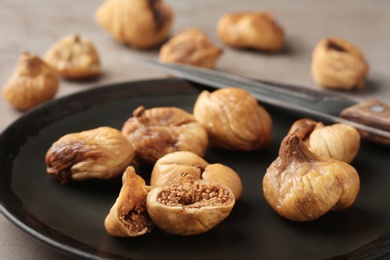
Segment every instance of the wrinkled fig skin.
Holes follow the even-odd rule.
[[[170,7],[161,0],[107,0],[95,11],[95,19],[98,24],[109,32],[113,38],[120,42],[121,42],[138,49],[150,49],[156,47],[164,41],[168,37],[173,23],[174,13]]]
[[[181,32],[176,35],[166,43],[164,44],[160,50],[159,57],[160,62],[169,63],[181,63],[188,64],[201,67],[209,68],[213,68],[216,62],[220,56],[224,51],[220,48],[216,47],[209,39],[204,31],[196,28],[189,28]]]
[[[193,113],[198,122],[204,126],[208,133],[210,146],[232,150],[255,150],[261,148],[267,148],[270,144],[271,140],[272,120],[268,112],[257,102],[255,98],[246,91],[242,89],[234,87],[229,87],[217,90],[211,93],[205,90],[199,95],[194,106]]]
[[[318,42],[313,51],[312,56],[311,70],[314,81],[319,85],[325,88],[334,89],[342,89],[346,90],[357,89],[362,89],[365,85],[365,81],[369,72],[369,66],[363,54],[359,48],[350,42],[340,38],[323,38]]]
[[[193,153],[184,151],[180,151],[165,155],[156,162],[152,171],[150,184],[154,187],[163,187],[188,179],[202,180],[223,185],[229,188],[233,193],[236,201],[240,198],[243,190],[240,176],[230,168],[221,164],[208,164],[204,159]]]
[[[53,98],[58,91],[59,83],[59,77],[58,72],[38,57],[27,52],[23,52],[20,56],[16,67],[13,73],[4,86],[3,91],[3,98],[15,108],[22,111],[28,110],[40,104]]]
[[[152,165],[161,157],[169,153],[177,151],[190,151],[200,156],[203,156],[208,145],[208,138],[207,133],[203,126],[198,123],[192,115],[181,109],[173,107],[162,107],[147,109],[141,106],[134,110],[133,117],[129,118],[124,124],[122,128],[122,133],[134,146],[136,150],[135,162],[139,164]]]
[[[318,218],[322,216],[330,210],[342,210],[351,206],[354,202],[360,189],[360,182],[359,175],[353,167],[346,163],[327,157],[318,156],[311,152],[294,133],[283,138],[278,157],[269,167],[263,179],[263,190],[264,196],[270,206],[280,215],[293,221],[310,221]]]
[[[45,160],[48,174],[56,176],[60,182],[64,184],[70,181],[80,181],[93,178],[98,179],[110,179],[122,173],[131,163],[135,154],[134,148],[122,134],[119,130],[109,127],[100,127],[95,129],[65,135],[51,145],[46,154]]]
[[[146,197],[151,188],[146,185],[144,180],[136,174],[134,168],[130,166],[127,168],[122,177],[122,186],[119,195],[104,221],[104,225],[107,232],[111,235],[121,237],[133,237],[143,235],[151,231],[153,225],[146,210]]]
[[[45,54],[44,58],[46,62],[58,70],[61,75],[65,78],[77,80],[96,76],[100,74],[101,70],[99,55],[96,49],[90,40],[84,37],[81,37],[77,34],[73,34],[64,37],[59,40],[50,47]]]
[[[308,147],[315,154],[329,157],[348,163],[352,162],[356,156],[360,148],[361,138],[359,132],[353,127],[342,123],[325,126],[322,122],[317,122],[311,119],[304,118],[296,121],[290,129],[289,133],[295,133]]]
[[[185,236],[200,234],[205,232],[213,228],[227,217],[233,208],[235,201],[234,196],[230,189],[218,184],[202,181],[194,180],[192,181],[186,181],[163,187],[155,187],[148,193],[147,200],[147,210],[150,217],[155,225],[168,233]]]
[[[249,48],[261,51],[270,52],[277,52],[281,51],[284,45],[285,38],[283,29],[276,21],[271,13],[263,12],[246,12],[242,13],[232,13],[223,15],[218,21],[217,28],[217,34],[220,40],[231,47],[240,48]]]

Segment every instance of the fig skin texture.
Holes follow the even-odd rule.
[[[360,181],[358,173],[351,165],[328,157],[318,156],[311,152],[296,134],[289,134],[283,140],[280,149],[278,158],[271,164],[263,178],[263,193],[266,200],[271,207],[280,215],[292,221],[309,221],[317,219],[332,210],[343,210],[351,206],[354,202],[360,190]]]
[[[159,159],[154,166],[152,171],[150,184],[154,187],[164,187],[188,179],[201,180],[226,186],[232,191],[236,201],[241,197],[243,189],[240,177],[235,171],[227,166],[218,163],[210,164],[196,154],[186,151],[178,151],[166,155]]]
[[[270,115],[257,101],[251,94],[242,89],[235,87],[229,87],[210,92],[204,90],[198,97],[194,105],[193,114],[197,121],[206,128],[209,138],[209,146],[232,150],[244,150],[249,151],[268,147],[271,142],[272,119]]]
[[[289,131],[289,133],[295,133],[308,147],[312,152],[318,155],[330,157],[334,159],[348,163],[352,162],[356,156],[360,148],[361,138],[359,132],[352,126],[340,123],[326,126],[321,122],[317,122],[311,119],[304,118],[294,122]]]
[[[133,117],[129,118],[124,124],[121,131],[124,136],[132,143],[136,150],[135,162],[140,165],[152,165],[164,155],[177,151],[190,151],[200,156],[204,156],[208,143],[208,137],[207,132],[203,126],[197,122],[193,115],[179,108],[173,107],[159,107],[147,109],[141,106],[133,111]]]
[[[159,57],[160,62],[169,63],[180,63],[207,68],[213,68],[218,59],[223,52],[223,50],[214,45],[209,39],[205,32],[197,28],[187,28],[177,34],[161,47]]]
[[[186,236],[200,234],[205,232],[213,228],[226,218],[230,213],[235,203],[234,196],[230,189],[218,184],[196,180],[188,180],[163,187],[155,187],[148,193],[147,200],[147,211],[154,224],[161,229],[172,234]]]
[[[143,235],[151,231],[153,227],[153,224],[150,219],[146,210],[146,197],[151,187],[147,186],[143,178],[137,175],[133,167],[129,166],[122,175],[122,186],[119,195],[104,221],[104,225],[107,232],[112,236],[125,237],[133,237]]]
[[[56,176],[60,182],[64,184],[70,181],[82,181],[88,179],[110,179],[123,173],[127,166],[131,164],[135,154],[134,148],[122,134],[118,129],[106,126],[75,133],[71,133],[63,136],[51,145],[46,154],[45,159],[48,174]]]

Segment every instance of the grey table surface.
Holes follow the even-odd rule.
[[[277,1],[265,0],[261,1],[247,0],[242,1],[224,0],[191,0],[187,1],[167,0],[166,2],[176,11],[172,34],[186,27],[199,27],[206,31],[213,42],[225,49],[215,69],[252,78],[294,84],[315,89],[319,87],[314,84],[310,73],[311,51],[320,38],[328,36],[335,36],[347,39],[359,46],[365,55],[370,65],[370,74],[365,88],[358,91],[342,92],[357,99],[374,97],[390,102],[390,1],[385,0],[363,1],[350,0],[338,1],[317,0]],[[162,72],[129,63],[125,57],[131,55],[139,55],[151,58],[157,57],[159,50],[139,51],[116,42],[94,22],[93,13],[103,1],[91,0],[87,1],[65,0],[52,1],[48,0],[0,0],[0,81],[3,85],[12,73],[21,52],[26,51],[42,56],[49,46],[63,36],[76,32],[91,39],[100,53],[104,72],[96,81],[74,82],[62,80],[56,98],[112,83],[166,77]],[[272,11],[286,32],[286,46],[283,52],[276,54],[268,54],[252,51],[232,49],[224,45],[216,36],[215,29],[218,18],[228,12],[250,11]],[[0,259],[69,259],[62,255],[21,231],[0,214]],[[24,113],[12,108],[4,99],[0,97],[0,132]]]

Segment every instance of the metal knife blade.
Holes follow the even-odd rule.
[[[239,87],[246,90],[250,93],[260,102],[302,113],[309,116],[314,116],[318,118],[336,123],[343,123],[348,124],[358,129],[363,138],[367,138],[379,143],[390,145],[390,106],[379,101],[374,103],[376,108],[369,112],[365,107],[365,115],[369,114],[368,119],[373,119],[373,122],[365,120],[363,124],[359,117],[359,113],[356,114],[354,107],[362,107],[359,102],[340,94],[329,91],[319,91],[306,88],[280,84],[276,84],[253,80],[239,76],[218,71],[184,64],[176,64],[162,63],[155,60],[133,57],[126,57],[126,60],[138,65],[142,65],[161,70],[183,79],[215,88],[223,88],[231,86]],[[345,118],[339,116],[347,110]],[[375,113],[380,111],[379,121]],[[349,112],[352,108],[352,116]],[[373,118],[369,117],[373,114]]]

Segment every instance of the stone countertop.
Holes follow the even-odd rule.
[[[311,53],[315,45],[321,37],[334,36],[345,38],[359,46],[365,55],[370,66],[370,74],[365,88],[357,91],[342,92],[357,99],[374,97],[390,102],[390,57],[389,53],[390,39],[390,2],[385,0],[369,1],[360,1],[348,0],[337,2],[322,0],[275,1],[267,0],[261,1],[205,0],[189,1],[165,0],[175,10],[175,19],[172,33],[177,32],[186,27],[199,27],[206,31],[213,42],[225,49],[215,69],[252,78],[293,84],[315,89],[319,87],[314,84],[310,73]],[[104,71],[103,75],[96,80],[79,82],[62,80],[56,98],[112,83],[166,77],[161,72],[132,64],[126,61],[126,57],[133,54],[151,58],[158,56],[158,50],[138,51],[116,42],[101,28],[94,22],[93,13],[103,1],[89,0],[91,1],[61,0],[54,1],[44,0],[29,1],[25,0],[1,0],[0,5],[0,53],[0,80],[3,85],[12,73],[21,52],[26,51],[42,56],[51,45],[60,38],[71,33],[78,33],[89,38],[94,43],[100,54]],[[284,51],[275,55],[252,51],[232,49],[224,45],[216,36],[215,29],[218,18],[228,12],[250,11],[248,10],[271,11],[286,32],[286,45]],[[68,257],[58,253],[17,228],[1,215],[0,220],[0,259],[68,259]],[[1,97],[0,102],[0,130],[2,131],[24,113],[15,110]]]

